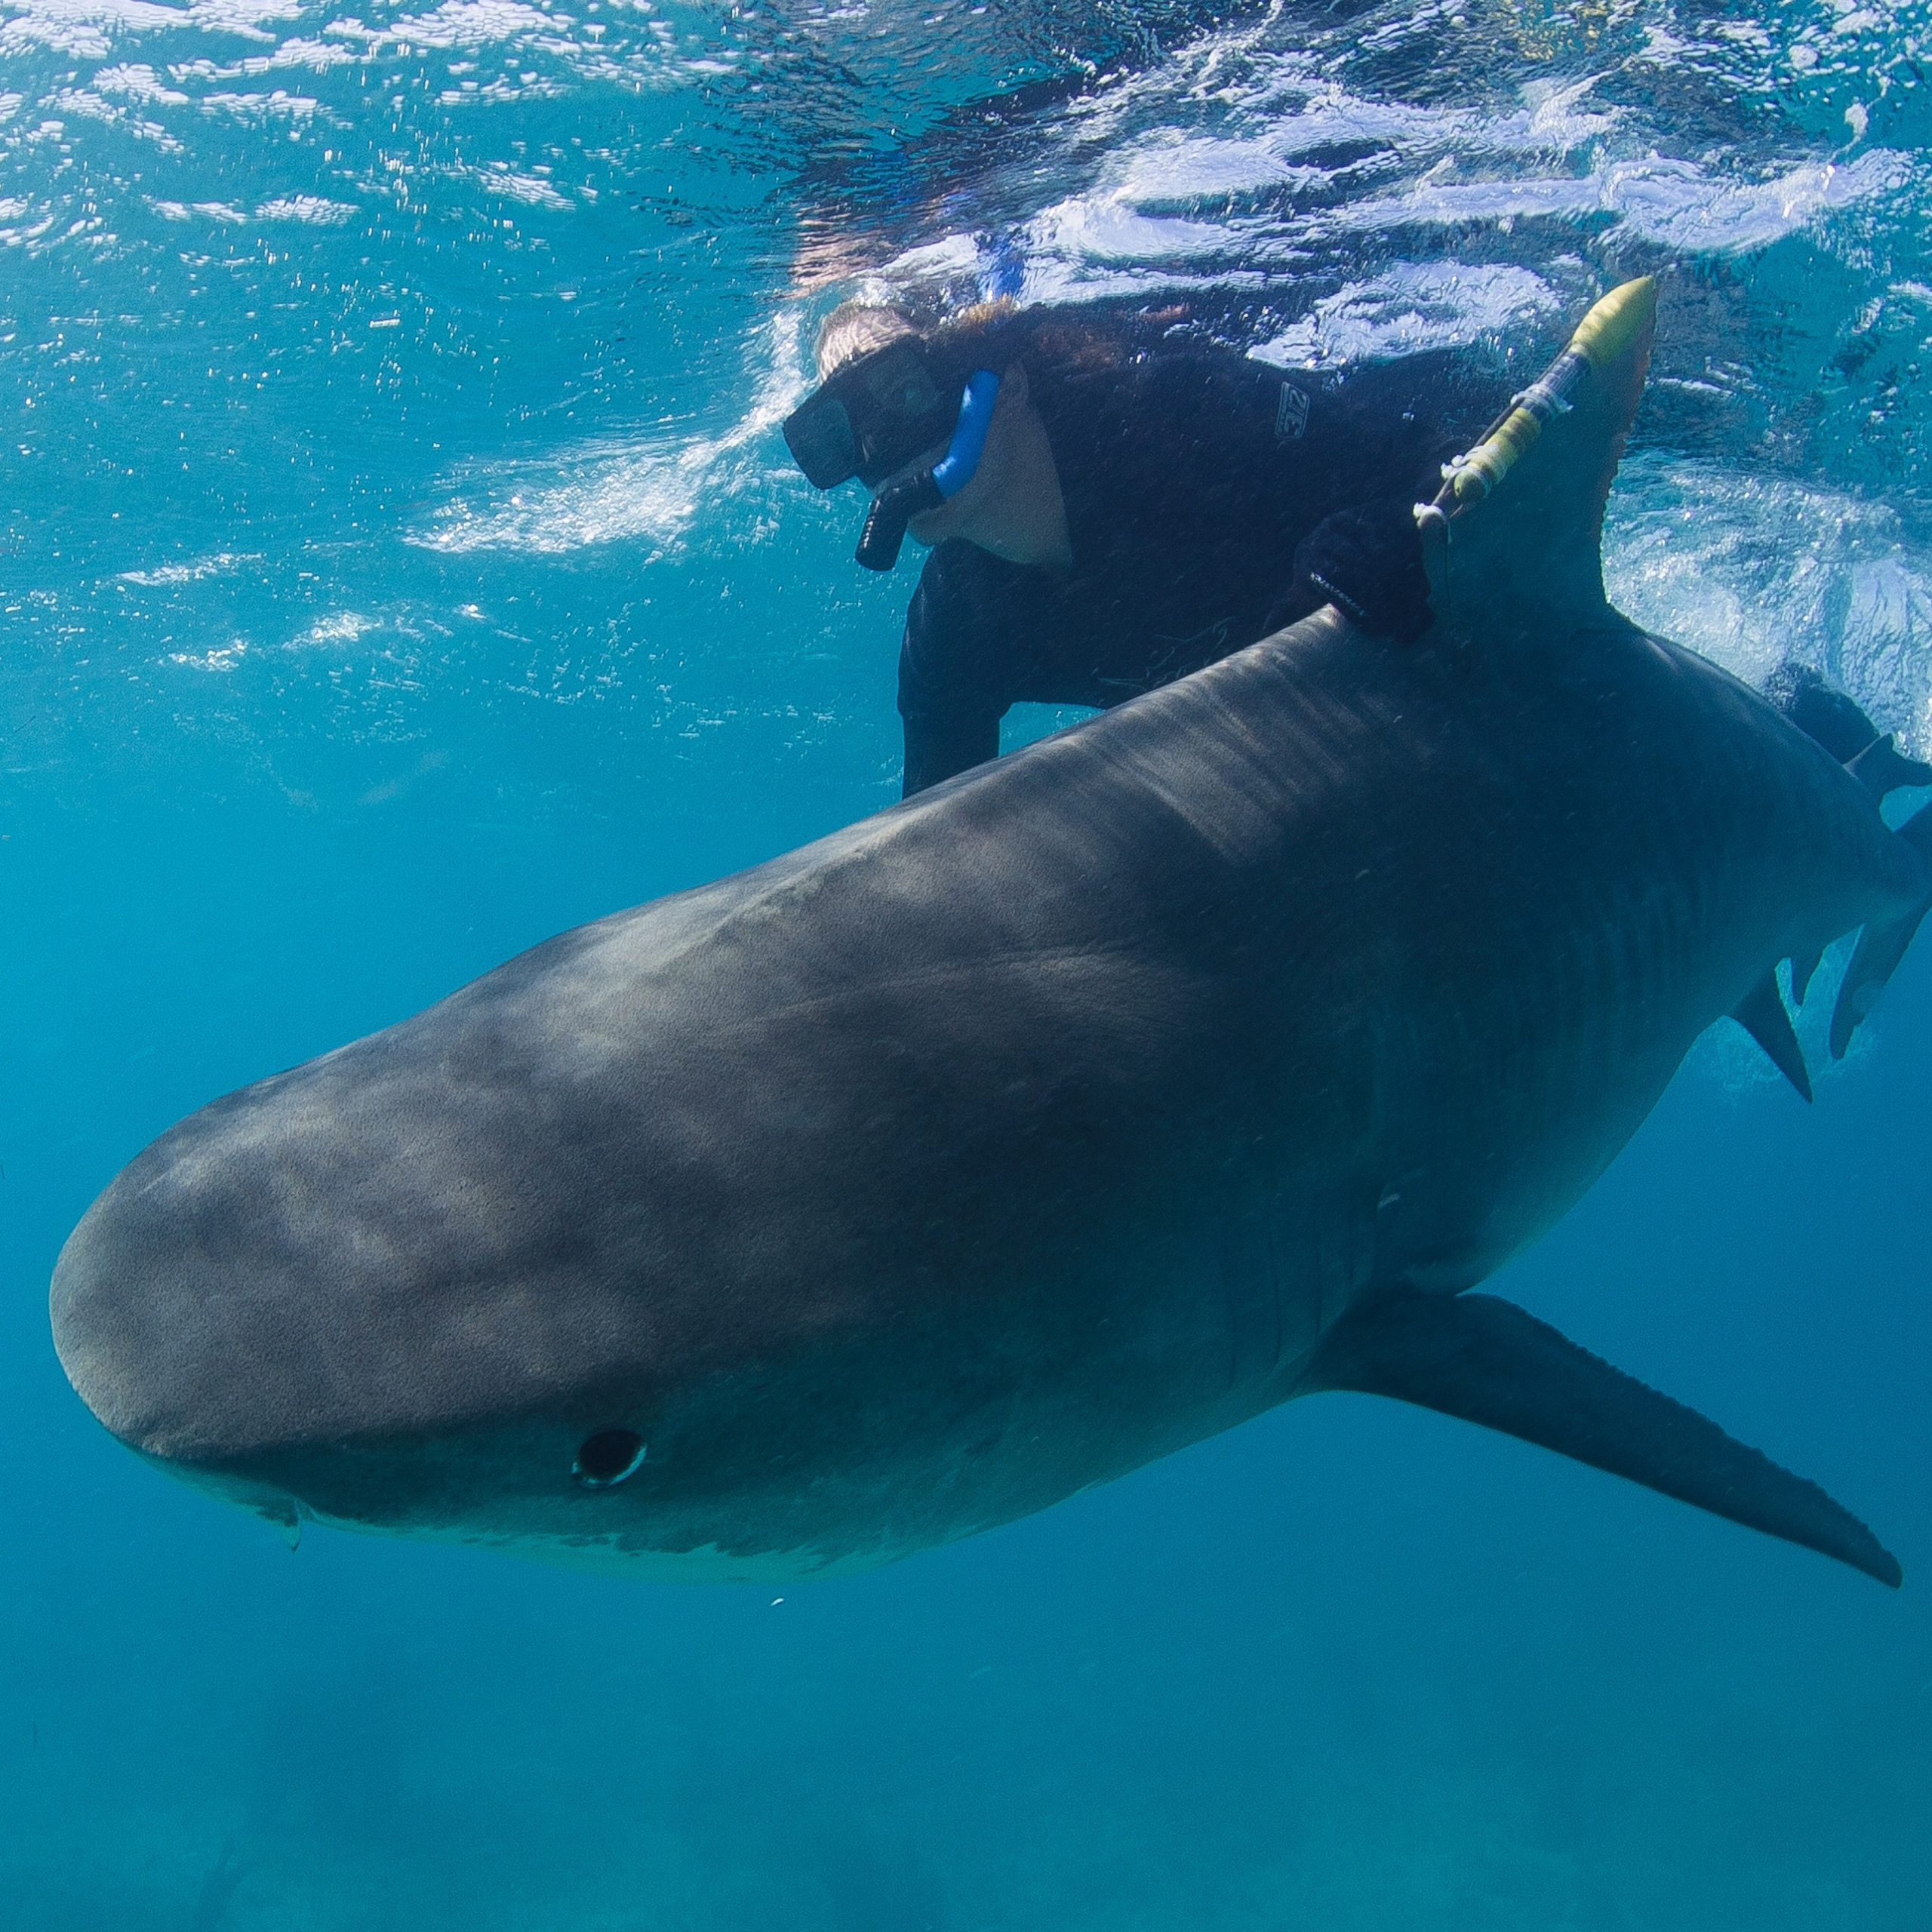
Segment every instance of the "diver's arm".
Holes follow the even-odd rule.
[[[1455,355],[1440,352],[1354,371],[1312,409],[1306,457],[1312,471],[1337,479],[1327,509],[1294,547],[1291,585],[1278,606],[1277,623],[1290,622],[1330,601],[1364,631],[1406,644],[1420,637],[1432,622],[1429,588],[1414,506],[1433,497],[1442,461],[1468,445],[1507,397],[1498,380],[1470,370]]]
[[[965,543],[940,544],[928,557],[907,615],[900,659],[897,703],[904,724],[905,761],[903,795],[907,797],[998,755],[1000,721],[1017,695],[1014,654],[1024,626],[1016,620],[1008,592],[1014,571]]]
[[[904,760],[902,796],[907,798],[948,778],[998,756],[1001,720],[996,715],[971,712],[964,714],[903,715]]]
[[[1407,645],[1426,632],[1432,620],[1428,582],[1411,496],[1390,496],[1336,512],[1327,518],[1297,547],[1290,604],[1297,614],[1330,601],[1363,630]]]
[[[1412,505],[1405,499],[1390,497],[1332,513],[1295,548],[1290,583],[1269,611],[1263,634],[1272,634],[1331,604],[1361,630],[1401,643],[1412,642],[1426,629],[1432,618],[1429,589]]]

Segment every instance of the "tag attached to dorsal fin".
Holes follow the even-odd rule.
[[[1812,1100],[1813,1094],[1801,1050],[1777,987],[1774,969],[1761,980],[1730,1017],[1747,1031],[1806,1101]]]
[[[1480,634],[1486,650],[1500,632],[1520,631],[1540,638],[1611,623],[1601,583],[1601,540],[1605,503],[1643,389],[1655,328],[1657,289],[1654,278],[1642,276],[1610,292],[1586,316],[1564,352],[1475,447],[1447,466],[1444,491],[1422,515],[1434,607],[1444,630],[1469,638]]]
[[[1865,1526],[1820,1489],[1729,1436],[1707,1418],[1626,1375],[1510,1303],[1485,1295],[1429,1295],[1404,1287],[1350,1309],[1323,1340],[1303,1389],[1352,1390],[1395,1398],[1513,1435],[1841,1561],[1894,1588],[1903,1580],[1900,1565]]]
[[[1898,749],[1891,734],[1884,734],[1875,739],[1845,763],[1845,770],[1860,783],[1874,799],[1881,802],[1894,790],[1932,786],[1932,766],[1905,756]]]

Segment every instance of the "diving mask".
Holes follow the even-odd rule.
[[[961,392],[933,367],[923,343],[903,338],[857,358],[833,375],[784,422],[782,434],[798,466],[815,488],[826,491],[855,477],[878,493],[867,515],[855,556],[867,568],[889,571],[897,561],[910,518],[940,506],[969,482],[980,462],[998,392],[999,379],[990,370],[974,371]],[[904,465],[946,438],[946,455],[934,466],[888,481]]]

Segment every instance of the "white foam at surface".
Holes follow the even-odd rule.
[[[888,262],[880,272],[882,281],[888,285],[923,281],[964,273],[977,274],[983,262],[983,251],[975,238],[964,233],[955,233],[901,253]]]
[[[191,561],[173,563],[121,573],[120,581],[142,588],[168,588],[232,574],[242,563],[260,561],[255,555],[223,552]]]
[[[170,76],[177,82],[222,82],[257,78],[274,72],[300,69],[318,72],[368,59],[367,54],[337,43],[297,38],[283,42],[269,54],[250,56],[239,61],[220,62],[204,57],[171,64]]]
[[[1604,173],[1604,205],[1621,214],[1626,226],[1645,238],[1671,248],[1703,252],[1739,252],[1764,247],[1814,223],[1820,216],[1894,192],[1909,178],[1909,165],[1904,156],[1877,149],[1846,164],[1813,163],[1795,167],[1766,182],[1747,183],[1717,183],[1688,163],[1623,164]]]
[[[95,92],[128,98],[140,94],[169,108],[197,104],[182,88],[195,82],[242,79],[283,69],[318,72],[352,63],[386,63],[496,48],[509,63],[542,62],[540,69],[494,76],[441,93],[451,104],[541,97],[578,86],[659,91],[689,84],[699,69],[675,29],[661,19],[644,21],[624,43],[607,43],[608,22],[587,22],[519,0],[454,0],[399,15],[385,26],[344,16],[284,36],[278,30],[308,14],[300,0],[192,0],[186,5],[159,5],[159,0],[6,0],[0,10],[0,58],[38,48],[64,54],[78,63],[112,63]],[[140,63],[125,59],[129,42],[147,35],[202,33],[217,44],[241,39],[266,49],[245,60],[204,56],[171,61],[167,86]],[[229,93],[203,99],[214,111],[242,114],[308,113],[309,104],[280,94],[257,97]],[[682,36],[701,51],[713,36],[709,23],[686,24]],[[136,131],[158,138],[161,131],[146,125]],[[84,100],[75,112],[94,112]]]
[[[0,29],[0,45],[36,42],[85,58],[106,58],[113,39],[131,35],[188,29],[242,35],[260,40],[272,39],[263,23],[297,18],[303,10],[299,0],[195,0],[185,8],[158,5],[152,0],[8,0],[14,14]]]
[[[305,121],[318,112],[319,103],[313,99],[278,88],[266,93],[241,92],[223,91],[202,96],[200,105],[204,112],[232,114],[244,118],[286,118]]]
[[[269,23],[298,19],[304,10],[303,0],[195,0],[188,10],[192,24],[205,30],[226,32],[266,42],[273,38],[265,29]]]
[[[121,63],[98,70],[91,78],[92,90],[103,95],[119,95],[131,100],[168,106],[187,106],[191,97],[163,83],[152,67],[140,63]]]
[[[1113,191],[1130,205],[1144,210],[1253,193],[1295,183],[1315,186],[1327,178],[1321,170],[1293,167],[1281,158],[1267,140],[1176,137],[1137,147],[1128,157]]]
[[[259,205],[254,212],[257,220],[300,222],[316,226],[337,226],[353,219],[359,211],[355,205],[311,195],[300,195],[275,198]]]
[[[292,641],[290,648],[296,649],[355,643],[368,632],[378,627],[378,620],[354,611],[337,611],[315,620],[300,636]]]
[[[763,368],[752,403],[740,420],[721,435],[675,440],[654,438],[578,451],[566,461],[506,472],[484,486],[481,505],[457,494],[428,527],[411,534],[410,542],[451,555],[501,549],[554,555],[613,542],[644,540],[660,551],[678,543],[700,511],[764,478],[770,469],[764,445],[804,390],[800,355],[804,310],[792,303],[761,330],[757,357]]]
[[[1467,111],[1435,109],[1405,103],[1358,98],[1329,83],[1314,86],[1294,112],[1268,118],[1266,139],[1273,152],[1287,160],[1340,144],[1380,143],[1403,152],[1446,147],[1472,134],[1479,124]],[[1298,89],[1307,86],[1304,76],[1292,69],[1284,82]]]
[[[573,201],[538,175],[515,172],[501,162],[485,168],[470,171],[471,177],[489,193],[527,205],[556,211],[568,211],[574,206]]]
[[[66,88],[53,96],[51,103],[63,115],[77,115],[105,123],[137,138],[153,141],[170,153],[183,152],[183,144],[158,122],[137,116],[127,106],[109,101],[91,89]]]
[[[558,23],[522,0],[445,0],[432,12],[398,18],[386,31],[389,37],[430,48],[477,47],[497,42],[513,42],[537,35],[554,35]]]
[[[1895,512],[1880,503],[1690,459],[1650,454],[1628,460],[1611,497],[1604,543],[1605,584],[1614,601],[1637,622],[1699,651],[1758,686],[1787,660],[1817,669],[1850,694],[1879,724],[1919,755],[1932,751],[1932,555],[1910,540]]]
[[[1142,215],[1121,190],[1104,195],[1076,197],[1041,212],[1029,226],[1026,239],[1032,251],[1098,263],[1211,257],[1232,253],[1240,248],[1240,238],[1229,224]]]
[[[251,649],[246,638],[237,638],[224,646],[214,647],[203,652],[177,652],[168,654],[165,662],[179,667],[215,673],[227,673],[234,671]]]
[[[1464,344],[1481,337],[1499,334],[1562,310],[1563,300],[1543,278],[1528,269],[1508,264],[1472,265],[1406,262],[1318,302],[1309,314],[1250,353],[1282,367],[1311,368],[1389,358]]]
[[[1881,148],[1846,159],[1804,159],[1754,177],[1719,149],[1691,158],[1660,154],[1629,127],[1631,109],[1595,101],[1601,75],[1527,82],[1512,108],[1496,113],[1362,97],[1300,54],[1257,49],[1247,29],[1215,32],[1106,94],[1068,109],[1061,135],[1084,183],[1032,214],[1020,229],[1029,297],[1060,300],[1154,293],[1159,272],[1221,285],[1229,267],[1278,275],[1304,271],[1311,257],[1358,253],[1361,238],[1425,230],[1407,253],[1433,251],[1443,230],[1508,234],[1519,220],[1551,221],[1586,232],[1598,217],[1612,217],[1615,235],[1684,254],[1740,254],[1761,250],[1901,192],[1912,179],[1909,157]],[[1143,132],[1133,124],[1158,113],[1164,125]]]
[[[191,205],[168,199],[152,199],[148,204],[153,211],[169,220],[187,222],[198,217],[223,224],[241,223],[248,220],[246,211],[234,205],[209,201]]]
[[[1583,176],[1542,176],[1467,182],[1427,177],[1393,194],[1360,202],[1316,219],[1318,224],[1345,232],[1371,232],[1416,225],[1442,227],[1504,225],[1523,218],[1579,219],[1593,214],[1616,214],[1624,229],[1645,241],[1687,253],[1731,254],[1760,249],[1814,225],[1820,217],[1881,197],[1900,186],[1909,170],[1902,156],[1876,150],[1846,165],[1803,164],[1762,183],[1730,183],[1691,162],[1655,158],[1612,163]]]

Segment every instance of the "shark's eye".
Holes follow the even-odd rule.
[[[574,1478],[588,1487],[607,1487],[620,1483],[635,1472],[645,1459],[646,1445],[642,1438],[632,1430],[607,1428],[592,1433],[580,1444],[571,1469]]]

